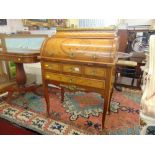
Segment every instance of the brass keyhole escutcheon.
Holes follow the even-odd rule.
[[[96,71],[94,69],[92,72],[92,75],[96,75]]]
[[[97,59],[97,55],[95,54],[91,56],[93,57],[92,58],[95,60]]]
[[[54,53],[50,52],[52,53],[49,53],[49,56],[52,57],[54,56]]]
[[[70,79],[69,82],[73,82],[73,79]]]
[[[75,52],[74,54],[73,52],[69,54],[70,58],[74,58],[75,56]]]
[[[74,72],[75,70],[72,66],[70,69],[71,72]]]

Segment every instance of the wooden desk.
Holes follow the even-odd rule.
[[[42,75],[45,97],[47,105],[47,111],[50,116],[50,103],[48,89],[48,84],[53,84],[61,87],[61,97],[62,103],[64,98],[64,90],[67,89],[72,91],[76,91],[95,92],[100,93],[104,100],[103,106],[102,121],[102,130],[104,127],[106,115],[110,107],[110,103],[113,86],[115,75],[115,64],[117,59],[116,55],[118,42],[118,39],[115,31],[103,31],[89,30],[85,31],[77,30],[72,31],[71,29],[66,31],[58,31],[55,36],[47,39],[44,43],[42,47],[41,55]]]
[[[40,61],[37,59],[37,55],[38,57],[40,53],[39,51],[32,52],[34,51],[29,51],[31,52],[26,52],[26,54],[22,53],[0,53],[0,60],[10,61],[14,61],[14,62],[16,66],[16,81],[17,85],[18,86],[9,88],[8,92],[9,92],[7,101],[10,102],[14,91],[23,93],[30,91],[35,91],[36,87],[37,86],[33,85],[27,87],[26,84],[27,78],[26,80],[26,75],[23,65],[23,63],[35,63]]]

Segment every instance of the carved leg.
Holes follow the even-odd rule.
[[[47,117],[49,117],[50,113],[50,102],[48,90],[48,85],[45,81],[43,86],[44,88],[44,96],[46,101],[47,109]]]
[[[15,63],[16,67],[16,81],[18,86],[20,86],[24,87],[26,83],[27,80],[26,75],[24,68],[23,63]]]
[[[102,131],[104,128],[106,116],[110,103],[110,92],[109,95],[105,96],[107,95],[103,96],[104,98],[104,106],[103,111],[104,109],[102,116]]]
[[[113,88],[110,94],[110,98],[108,106],[108,110],[107,114],[111,115],[110,114],[110,105],[112,97],[113,92]]]
[[[13,94],[13,90],[9,90],[11,91],[8,91],[8,95],[6,101],[7,103],[11,104],[11,102]]]
[[[61,101],[63,104],[64,100],[64,89],[65,88],[61,87]]]

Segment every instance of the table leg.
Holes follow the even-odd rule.
[[[61,87],[61,101],[63,104],[64,100],[64,89],[65,88]]]
[[[101,129],[103,130],[105,125],[106,116],[109,109],[111,97],[111,94],[112,96],[111,92],[108,92],[106,95],[102,95],[102,96],[104,99],[104,103],[103,107],[104,105],[103,109],[102,120],[102,125]]]
[[[48,118],[50,114],[50,102],[48,88],[48,84],[45,82],[43,82],[44,93],[45,101],[46,99],[46,103],[47,109],[46,107],[47,111],[46,113],[47,115]]]
[[[112,97],[113,91],[113,90],[112,88],[110,95],[110,99],[108,105],[108,111],[107,113],[109,116],[111,111],[110,110],[110,105]]]
[[[11,90],[8,91],[8,96],[6,100],[7,103],[10,103],[13,95],[13,91]]]
[[[28,100],[27,102],[23,95],[25,94],[23,93],[30,92],[34,92],[35,94],[37,87],[38,86],[34,85],[26,86],[27,78],[26,79],[26,74],[24,68],[23,63],[15,63],[16,67],[16,81],[17,85],[16,87],[12,87],[8,90],[8,94],[7,101],[9,103],[11,103],[12,97],[14,92],[19,92],[17,93],[22,94],[24,101],[25,105],[29,104],[28,103]]]
[[[25,87],[26,82],[27,80],[24,68],[23,63],[15,63],[16,67],[16,80],[18,87]]]

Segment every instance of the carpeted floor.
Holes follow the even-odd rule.
[[[100,132],[101,124],[101,117],[103,102],[103,100],[99,94],[95,93],[87,93],[79,92],[73,93],[65,92],[65,99],[64,103],[60,103],[60,93],[58,89],[50,89],[51,114],[51,118],[46,118],[45,114],[46,110],[46,106],[44,98],[37,96],[32,93],[28,93],[24,96],[29,102],[27,110],[23,108],[23,98],[18,98],[14,100],[12,105],[7,104],[5,101],[1,102],[0,107],[0,117],[4,118],[12,122],[17,123],[22,126],[33,130],[38,132],[42,134],[99,134],[121,135],[119,134],[128,135],[137,135],[140,133],[139,122],[139,110],[140,106],[139,106],[141,95],[140,91],[128,90],[130,89],[125,89],[121,92],[114,91],[111,103],[111,114],[107,115],[105,127],[104,131]]]

